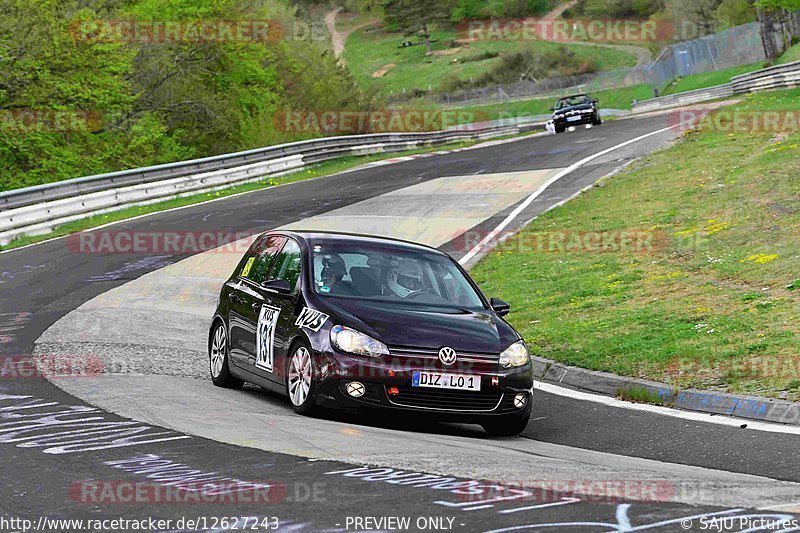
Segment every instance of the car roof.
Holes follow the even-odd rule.
[[[582,94],[578,94],[560,97],[559,100],[562,100],[574,98],[584,96],[588,97],[589,95],[585,93],[580,93]]]
[[[442,251],[426,245],[389,237],[354,233],[319,230],[276,230],[267,233],[275,233],[287,235],[306,242],[312,241],[315,243],[319,243],[327,241],[344,242],[351,242],[357,244],[363,244],[384,245],[389,244],[402,249],[430,252],[445,255]]]

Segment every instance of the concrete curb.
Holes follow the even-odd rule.
[[[800,425],[800,404],[783,400],[692,389],[681,390],[666,384],[568,366],[549,359],[532,356],[534,374],[539,380],[607,396],[617,396],[621,390],[632,389],[645,391],[660,398],[664,406],[689,411],[728,416],[789,425]]]

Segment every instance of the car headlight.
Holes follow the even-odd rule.
[[[565,118],[565,115],[563,114],[555,114],[554,117],[554,119],[561,119]]]
[[[500,365],[506,368],[520,367],[526,365],[530,360],[529,353],[524,341],[519,341],[510,346],[500,354]]]
[[[382,355],[389,355],[388,347],[383,343],[367,335],[350,328],[339,325],[337,325],[330,329],[330,337],[332,345],[343,352],[373,357],[378,357]]]

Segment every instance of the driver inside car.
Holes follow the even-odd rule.
[[[423,273],[418,263],[411,261],[403,261],[389,272],[388,279],[388,284],[389,288],[393,293],[402,298],[406,298],[413,294],[423,290]]]
[[[352,296],[356,294],[353,291],[342,279],[347,275],[347,268],[345,262],[339,254],[332,254],[323,258],[323,267],[321,273],[321,279],[322,285],[319,289],[323,292],[338,295]]]

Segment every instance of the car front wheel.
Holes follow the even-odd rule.
[[[311,415],[316,409],[315,401],[316,393],[316,383],[312,353],[309,347],[303,342],[298,342],[294,347],[288,362],[287,379],[287,391],[295,412],[305,415]]]
[[[525,430],[529,422],[530,415],[522,417],[514,415],[503,416],[481,424],[487,434],[493,437],[508,437],[517,436]]]
[[[243,386],[244,382],[231,375],[229,370],[228,345],[227,333],[224,323],[218,321],[214,327],[209,345],[209,361],[211,378],[214,385],[225,388],[239,389]]]

